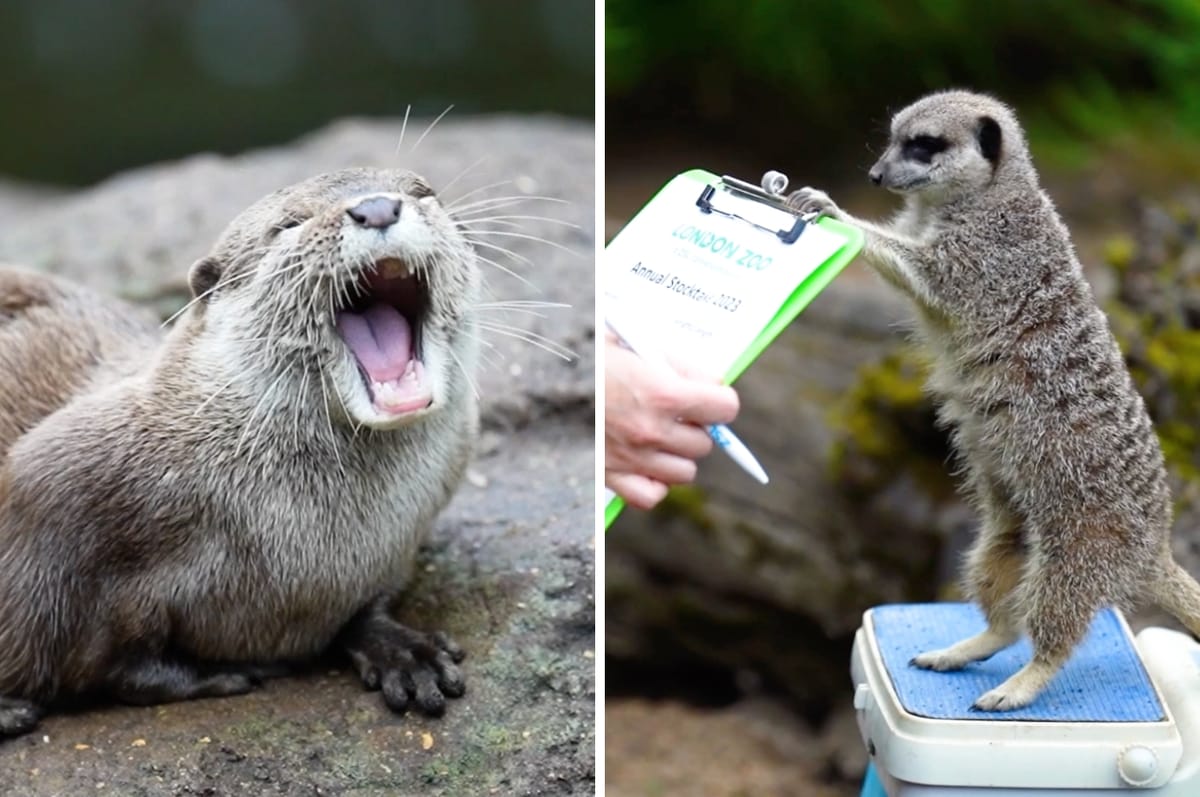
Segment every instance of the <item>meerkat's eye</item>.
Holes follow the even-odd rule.
[[[903,146],[903,154],[905,158],[927,164],[931,163],[933,156],[944,151],[949,147],[946,139],[940,136],[916,135],[906,140]]]

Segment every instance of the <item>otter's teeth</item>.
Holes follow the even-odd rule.
[[[410,360],[401,376],[393,380],[382,382],[371,380],[371,393],[376,406],[390,410],[410,411],[428,406],[431,396],[427,388],[423,387],[424,369],[422,364],[414,360]]]
[[[395,258],[387,258],[379,262],[378,267],[378,271],[381,276],[387,279],[395,279],[407,277],[409,270],[406,264],[400,260]]]

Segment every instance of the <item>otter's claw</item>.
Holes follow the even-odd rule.
[[[822,216],[830,216],[836,218],[842,213],[839,208],[826,193],[809,187],[805,187],[791,193],[786,200],[787,206],[804,214],[815,212]]]
[[[385,702],[393,711],[402,712],[409,706],[410,698],[423,713],[436,716],[444,713],[446,697],[460,697],[465,691],[463,676],[456,664],[464,658],[463,650],[443,633],[425,633],[408,628],[380,610],[369,609],[352,623],[344,637],[344,644],[367,690],[381,690]]]

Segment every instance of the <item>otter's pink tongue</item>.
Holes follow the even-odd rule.
[[[394,308],[385,304],[374,304],[361,314],[344,311],[338,314],[336,325],[339,332],[370,379],[375,382],[384,383],[399,379],[404,373],[413,356],[411,327],[407,319]]]

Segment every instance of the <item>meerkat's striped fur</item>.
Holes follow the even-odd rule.
[[[930,94],[894,115],[888,148],[869,173],[873,182],[905,197],[904,208],[891,224],[873,224],[850,217],[821,192],[805,188],[788,197],[791,206],[820,211],[865,230],[864,258],[877,272],[911,298],[917,309],[919,334],[934,358],[929,385],[962,462],[967,490],[981,514],[981,529],[966,559],[965,585],[987,614],[988,630],[945,649],[917,655],[912,664],[944,672],[987,658],[1028,632],[1034,647],[1034,658],[1016,674],[975,701],[980,710],[1009,710],[1031,703],[1082,639],[1095,612],[1106,605],[1129,606],[1147,598],[1173,614],[1194,633],[1200,634],[1200,586],[1172,557],[1169,540],[1172,509],[1162,453],[1143,401],[1132,381],[1106,319],[1085,280],[1067,230],[1040,184],[1021,128],[1012,110],[994,98],[962,90]]]

